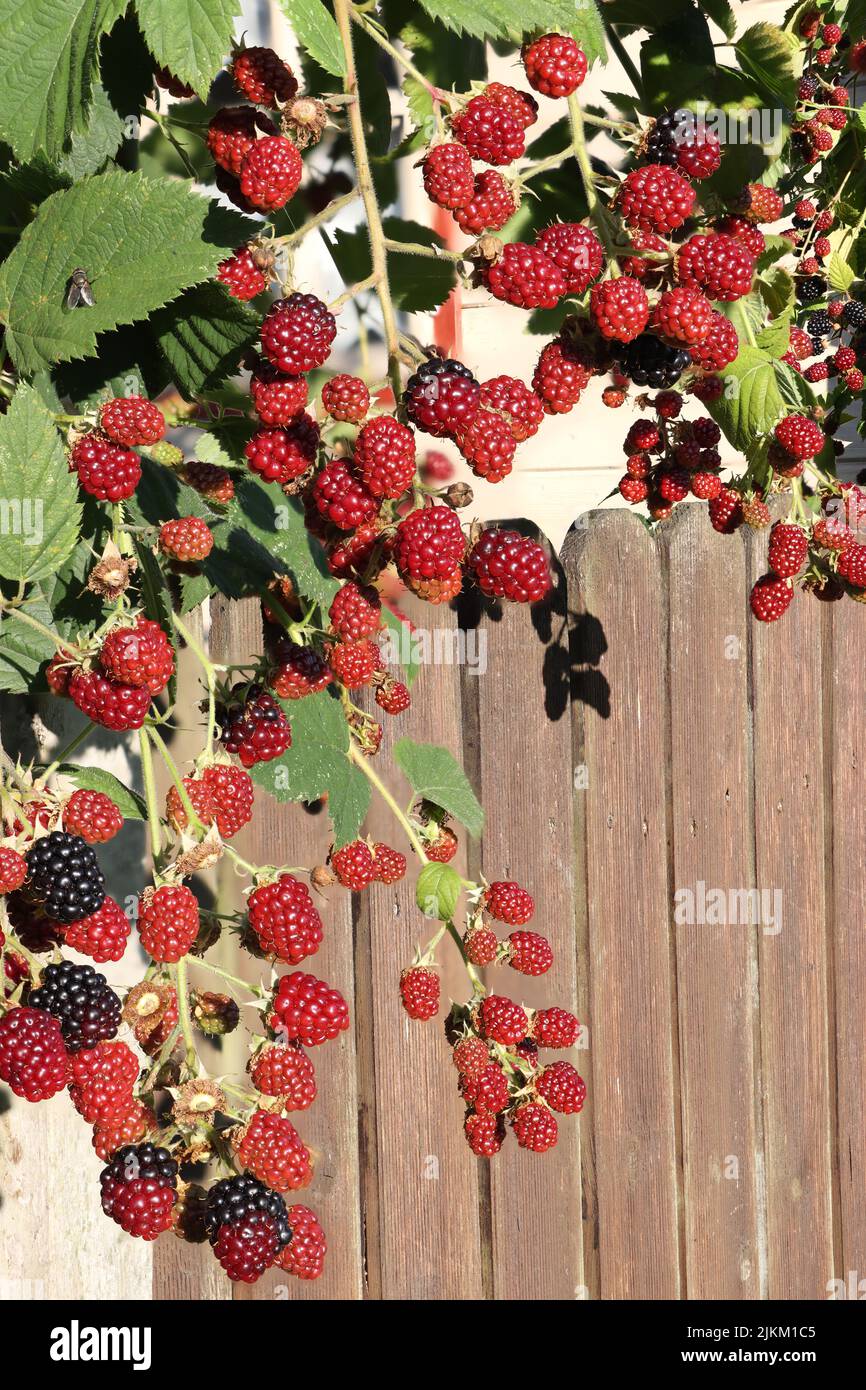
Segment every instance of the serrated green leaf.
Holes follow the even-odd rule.
[[[51,639],[13,617],[0,612],[0,691],[15,694],[24,694],[32,690],[35,676],[42,665],[52,657],[56,648]],[[25,613],[50,628],[54,625],[51,608],[46,600],[40,596],[26,606]]]
[[[251,235],[253,223],[197,194],[184,182],[153,181],[139,174],[114,170],[86,179],[47,198],[0,271],[0,315],[7,324],[6,345],[20,371],[28,374],[50,364],[93,355],[97,350],[97,335],[143,318],[175,298],[187,287],[211,276],[227,253]],[[96,303],[91,307],[66,308],[69,276],[78,265],[88,271]]]
[[[699,0],[700,7],[713,22],[717,24],[728,38],[733,38],[736,32],[737,22],[730,5],[729,0]]]
[[[462,887],[460,876],[450,865],[432,862],[425,865],[418,878],[416,885],[416,903],[423,914],[427,917],[447,922],[452,920]]]
[[[147,816],[146,805],[142,797],[109,772],[99,767],[64,764],[58,768],[58,772],[72,781],[80,789],[101,792],[110,797],[117,806],[125,820],[145,820]]]
[[[416,795],[430,801],[448,812],[463,824],[473,836],[480,835],[484,821],[484,813],[465,774],[451,754],[445,749],[436,745],[418,743],[404,737],[396,743],[394,751],[395,760],[409,781]]]
[[[279,0],[280,6],[287,18],[300,45],[325,71],[333,76],[341,78],[345,75],[345,58],[336,22],[322,0]]]
[[[767,95],[775,97],[790,109],[795,106],[797,82],[801,65],[799,40],[793,35],[768,22],[759,22],[748,29],[735,43],[735,53],[741,66]]]
[[[790,321],[787,317],[770,323],[756,335],[756,345],[773,358],[780,358],[788,349],[790,341]]]
[[[790,320],[794,313],[796,305],[794,280],[790,273],[778,265],[774,265],[761,274],[757,282],[757,289],[772,318]]]
[[[35,389],[24,385],[18,389],[5,416],[0,417],[0,576],[17,581],[32,581],[55,572],[76,546],[81,521],[81,507],[75,475],[70,473],[67,459],[52,417]]]
[[[389,279],[395,306],[407,312],[434,311],[446,301],[456,280],[454,265],[450,260],[393,253],[388,256]],[[372,263],[368,235],[364,226],[349,232],[338,230],[330,246],[336,264],[346,282],[351,283],[366,278],[371,272]],[[429,228],[411,221],[388,217],[382,221],[386,237],[393,240],[442,247],[444,241]]]
[[[159,348],[171,368],[173,379],[182,395],[191,399],[211,386],[220,385],[237,370],[240,357],[257,338],[261,327],[261,314],[234,298],[222,284],[214,281],[194,287],[152,316],[151,328]]]
[[[136,12],[148,46],[158,62],[205,99],[212,83],[231,48],[235,21],[241,10],[239,0],[136,0]]]
[[[856,276],[852,269],[837,251],[833,251],[830,257],[827,274],[830,284],[834,289],[847,293]]]
[[[481,39],[511,38],[520,39],[524,34],[553,31],[573,34],[581,44],[590,63],[604,58],[606,51],[603,26],[595,0],[582,0],[579,5],[570,0],[420,0],[428,14],[448,28]]]
[[[126,9],[126,0],[25,0],[0,0],[0,136],[11,145],[19,160],[29,160],[42,149],[53,163],[60,159],[74,131],[84,130],[94,84],[98,75],[99,41]]]
[[[785,400],[780,389],[777,364],[767,353],[746,344],[741,349],[736,361],[719,373],[725,385],[723,395],[707,407],[731,444],[748,457],[752,457],[756,447],[785,412]]]
[[[115,155],[124,137],[124,121],[112,105],[104,88],[96,84],[86,126],[81,132],[73,133],[69,150],[58,162],[58,170],[71,181],[96,173]]]
[[[330,573],[321,547],[305,526],[303,508],[294,498],[287,498],[275,484],[263,484],[245,478],[237,487],[234,500],[226,510],[227,545],[231,546],[234,538],[246,533],[253,545],[269,559],[269,573],[289,573],[293,578],[301,595],[328,607],[340,584]]]

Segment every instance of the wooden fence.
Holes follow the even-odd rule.
[[[537,898],[535,925],[552,940],[557,959],[547,978],[529,982],[507,972],[502,992],[576,1009],[587,1029],[578,1065],[589,1086],[589,1101],[580,1119],[562,1119],[558,1148],[540,1157],[508,1144],[490,1165],[474,1159],[464,1141],[454,1072],[440,1026],[410,1023],[398,1003],[396,981],[421,928],[411,883],[329,896],[325,941],[313,968],[353,1000],[354,1030],[316,1054],[321,1096],[297,1124],[318,1154],[317,1177],[306,1198],[321,1214],[330,1243],[326,1275],[314,1285],[268,1276],[252,1289],[230,1289],[209,1251],[163,1236],[152,1253],[105,1229],[95,1194],[95,1161],[63,1097],[25,1113],[18,1101],[1,1117],[7,1170],[0,1221],[3,1274],[47,1280],[44,1295],[293,1299],[820,1298],[866,1273],[866,814],[862,774],[866,764],[866,615],[858,605],[798,598],[783,621],[769,628],[752,623],[746,598],[766,540],[715,536],[698,506],[681,508],[656,540],[632,513],[599,512],[566,539],[558,588],[549,607],[461,615],[487,640],[484,674],[454,665],[422,673],[399,733],[444,743],[461,759],[488,813],[483,843],[469,846],[468,869],[526,882]],[[244,850],[253,860],[311,862],[327,848],[327,818],[293,807],[260,816]],[[59,1211],[28,1256],[27,1230],[43,1220],[47,1144],[60,1138],[89,1181],[74,1192],[75,1218]],[[212,648],[221,657],[259,649],[254,608],[214,609]],[[51,1244],[68,1251],[68,1221],[80,1222],[78,1262],[52,1269]],[[424,622],[456,625],[457,616],[425,609]],[[445,982],[464,998],[461,970],[448,968]],[[388,815],[374,811],[373,828],[390,835]]]

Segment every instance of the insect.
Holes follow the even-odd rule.
[[[87,271],[82,268],[75,268],[70,277],[70,285],[66,302],[67,307],[71,309],[80,305],[93,306],[95,302]]]

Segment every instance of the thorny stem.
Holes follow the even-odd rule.
[[[388,789],[373,769],[368,758],[358,750],[354,742],[351,746],[349,756],[361,770],[384,800],[400,823],[422,864],[429,863],[421,840],[408,818],[404,813]]]
[[[420,243],[413,243],[393,240],[385,237],[384,242],[385,249],[395,253],[412,255],[442,260],[448,260],[458,263],[465,259],[465,255],[437,245],[427,245]]]
[[[348,206],[360,196],[360,189],[356,187],[334,199],[316,214],[307,220],[298,228],[291,233],[275,237],[274,242],[285,247],[295,244],[305,238],[307,234],[327,222],[343,209]]]
[[[449,922],[446,929],[458,948],[470,981],[476,994],[484,995],[487,991],[475,968],[468,959],[462,939],[453,923]]]
[[[196,968],[202,968],[211,972],[227,982],[245,990],[258,998],[266,998],[266,992],[262,987],[241,979],[221,967],[202,959],[197,959],[195,963]]]
[[[147,731],[150,739],[160,754],[172,779],[179,796],[190,825],[202,832],[206,831],[194,808],[180,773],[172,756],[162,738],[153,726],[149,726]]]
[[[611,276],[615,278],[621,273],[613,246],[607,212],[599,198],[595,185],[591,161],[587,150],[583,120],[583,114],[575,92],[568,97],[569,116],[572,134],[572,150],[580,172],[586,198],[589,215],[603,243],[608,260]]]
[[[368,290],[377,287],[377,275],[372,274],[348,288],[327,306],[332,313],[338,312],[346,304]]]
[[[639,99],[643,98],[643,82],[639,72],[616,31],[614,25],[606,15],[603,20],[606,36],[623,69],[629,78]]]
[[[176,988],[179,1024],[186,1046],[188,1067],[197,1075],[202,1070],[193,1035],[189,1006],[187,972],[188,957],[184,956],[172,969]]]
[[[391,56],[395,63],[416,80],[428,93],[435,102],[447,101],[451,95],[432,84],[405,55],[398,50],[382,33],[376,24],[369,21],[356,5],[351,4],[348,9],[352,19],[378,45]]]
[[[380,305],[388,357],[388,371],[395,394],[399,398],[402,387],[399,356],[397,319],[388,278],[384,231],[372,176],[358,93],[353,44],[350,0],[334,0],[334,10],[345,58],[346,68],[344,91],[355,99],[348,104],[348,122],[358,180],[358,186],[364,206],[371,246],[373,274]]]
[[[48,767],[44,769],[34,783],[34,790],[43,786],[48,780],[71,755],[91,734],[95,728],[93,721],[88,721],[84,727],[70,741],[55,758]]]
[[[201,645],[176,613],[172,612],[172,620],[176,629],[188,647],[193,651],[204,671],[208,694],[208,706],[206,748],[208,754],[212,753],[215,728],[215,703],[216,669],[205,653]]]
[[[139,730],[139,745],[143,782],[147,812],[152,855],[156,863],[159,859],[161,852],[162,836],[161,825],[157,803],[155,782],[150,742],[146,728]]]

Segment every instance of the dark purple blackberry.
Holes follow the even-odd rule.
[[[807,318],[805,327],[807,332],[815,339],[823,339],[832,332],[833,324],[829,314],[824,311],[818,311]]]
[[[36,841],[26,856],[29,873],[24,887],[28,897],[42,906],[49,917],[64,924],[70,924],[97,911],[105,899],[105,881],[94,850],[82,837],[61,831],[55,831]]]
[[[221,741],[227,751],[237,756],[245,767],[280,756],[291,744],[291,728],[284,712],[273,696],[258,685],[235,687],[231,695],[238,695],[239,703],[217,709],[217,718],[221,728]]]
[[[480,391],[479,384],[470,369],[457,360],[434,357],[423,364],[408,380],[403,397],[407,418],[418,428],[436,437],[452,435],[469,422],[477,411]]]
[[[826,280],[819,276],[810,276],[796,281],[796,295],[798,302],[804,305],[815,303],[826,295],[828,286]]]
[[[812,225],[812,219],[808,218],[804,218],[794,215],[792,218],[792,224],[794,228],[801,230],[808,230]]]
[[[127,1145],[120,1149],[100,1174],[102,1209],[129,1234],[148,1240],[154,1239],[171,1225],[173,1209],[177,1199],[178,1166],[167,1150],[148,1142],[136,1145]]]
[[[28,1002],[31,1007],[44,1009],[59,1020],[67,1051],[71,1053],[95,1046],[99,1041],[114,1038],[120,1024],[122,1008],[120,1000],[108,984],[104,976],[85,964],[78,965],[65,961],[59,964],[50,964],[43,970],[40,987],[30,993]]]
[[[234,1225],[262,1212],[271,1217],[275,1223],[278,1241],[281,1248],[291,1239],[291,1229],[284,1200],[280,1195],[249,1174],[242,1175],[220,1180],[211,1187],[208,1193],[205,1220],[208,1237],[212,1245],[216,1243],[221,1229],[226,1225]]]
[[[686,368],[691,364],[691,357],[688,351],[670,346],[651,334],[641,334],[627,345],[615,342],[613,346],[615,359],[620,372],[637,385],[651,387],[655,389],[666,389],[673,386]]]
[[[817,355],[821,353],[825,344],[821,337],[813,336],[811,340],[813,355]]]
[[[846,304],[842,316],[842,320],[846,327],[858,330],[866,328],[866,305],[856,300],[849,300]]]
[[[695,119],[693,114],[686,110],[668,111],[656,119],[646,138],[644,149],[647,161],[672,167],[677,166],[677,152],[685,134],[694,129]]]

